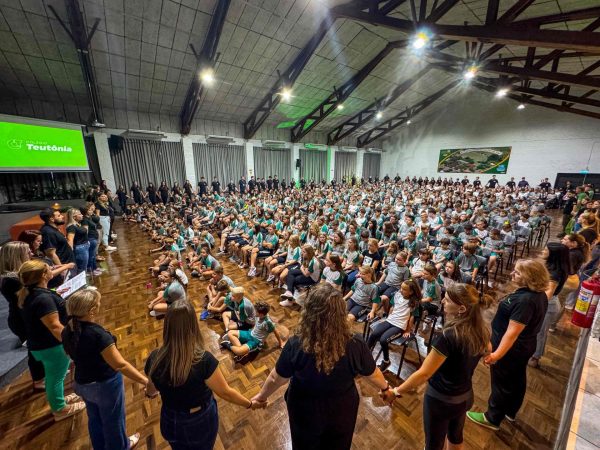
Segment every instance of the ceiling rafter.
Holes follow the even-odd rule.
[[[405,109],[405,110],[359,136],[356,144],[358,148],[362,148],[392,131],[414,117],[459,84],[461,80],[454,80],[443,88],[419,102]]]

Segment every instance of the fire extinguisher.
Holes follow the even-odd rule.
[[[596,278],[591,278],[582,282],[581,286],[571,320],[573,324],[583,328],[591,328],[600,298],[600,280]]]

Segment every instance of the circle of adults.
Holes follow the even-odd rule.
[[[27,345],[29,369],[35,390],[44,390],[56,422],[86,410],[93,449],[130,449],[139,442],[140,434],[126,435],[123,376],[143,386],[148,397],[162,396],[160,432],[174,449],[213,449],[219,427],[218,408],[213,394],[246,409],[265,408],[272,393],[284,385],[293,448],[350,448],[360,399],[354,379],[361,375],[378,390],[383,401],[389,403],[425,384],[423,416],[426,449],[462,449],[465,419],[497,431],[504,420],[515,421],[526,392],[526,366],[539,367],[547,338],[565,309],[573,308],[577,284],[598,265],[599,201],[593,201],[592,187],[553,189],[546,178],[535,188],[524,179],[501,186],[493,176],[484,187],[479,179],[406,178],[357,180],[354,176],[343,183],[281,180],[276,178],[230,181],[224,193],[215,177],[210,188],[202,177],[195,193],[190,181],[169,188],[163,181],[157,190],[151,182],[144,192],[135,181],[128,193],[121,185],[114,196],[104,182],[90,193],[86,206],[63,213],[49,209],[40,212],[44,225],[40,231],[30,230],[0,249],[0,290],[9,303],[9,328]],[[121,356],[115,337],[96,321],[102,310],[102,294],[90,286],[63,299],[59,288],[66,277],[86,272],[91,279],[104,273],[97,263],[104,258],[99,253],[114,251],[115,200],[125,221],[136,223],[159,246],[151,251],[158,254],[149,271],[160,280],[160,289],[148,304],[150,317],[165,316],[162,346],[150,353],[142,373]],[[217,319],[223,322],[222,348],[231,350],[237,362],[264,348],[271,332],[283,350],[259,393],[250,400],[228,385],[215,357],[204,349],[200,322]],[[560,242],[547,242],[539,259],[517,259],[510,276],[518,289],[499,301],[490,331],[481,313],[495,301],[477,289],[496,265],[504,263],[520,237],[550,226],[546,208],[562,208],[564,235]],[[250,300],[243,286],[236,286],[218,259],[226,255],[252,278],[258,276],[257,263],[262,260],[267,282],[282,289],[280,307],[300,308],[299,326],[287,340],[269,315],[270,303]],[[390,365],[389,344],[413,337],[436,318],[443,324],[433,328],[430,351],[422,365],[400,385],[392,388],[382,373]],[[473,405],[472,375],[482,357],[491,374],[491,391],[486,412],[469,411]],[[200,320],[187,296],[188,268],[191,276],[208,281]],[[74,393],[65,396],[64,381],[72,362],[74,369]],[[563,306],[558,295],[571,282],[575,283]],[[364,323],[366,339],[353,332],[356,322]],[[372,354],[378,343],[384,356],[379,365]],[[66,223],[66,236],[58,229]]]

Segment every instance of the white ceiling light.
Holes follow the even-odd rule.
[[[418,50],[422,49],[423,48],[427,45],[429,41],[429,38],[426,33],[420,32],[418,33],[417,33],[412,43],[412,45],[413,49]]]
[[[200,77],[201,81],[206,85],[209,86],[213,84],[215,79],[214,77],[214,73],[212,69],[206,69],[201,72]]]
[[[509,90],[510,89],[504,88],[500,88],[496,93],[496,97],[501,98],[501,97],[505,97],[508,94]]]
[[[522,110],[525,109],[525,105],[521,103],[522,104],[519,104],[517,108],[518,110]]]
[[[344,109],[344,105],[341,103],[337,105],[337,109],[339,110],[343,110]]]
[[[410,119],[405,123],[408,125],[410,125],[412,122]]]
[[[283,101],[287,102],[291,99],[292,95],[292,93],[291,89],[287,88],[283,88],[281,93],[280,94],[281,96]]]
[[[380,111],[378,111],[376,115],[376,119],[378,120],[382,119],[383,115],[384,114]]]
[[[463,75],[464,79],[468,80],[472,80],[477,74],[478,69],[477,68],[476,66],[472,66],[468,68]]]

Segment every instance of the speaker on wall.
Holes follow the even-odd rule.
[[[300,169],[301,167],[301,160],[302,159],[298,158],[296,160],[296,168]]]

